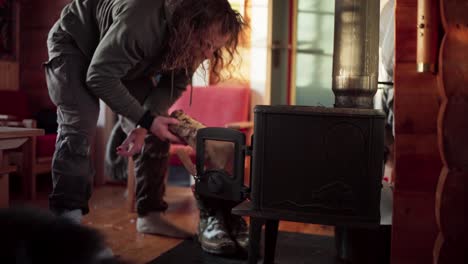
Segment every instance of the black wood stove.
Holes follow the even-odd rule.
[[[198,193],[206,196],[240,202],[231,212],[240,215],[250,217],[250,236],[249,263],[258,263],[261,229],[265,223],[265,246],[264,263],[273,263],[279,220],[358,228],[378,227],[380,220],[379,204],[383,166],[383,146],[384,116],[380,111],[367,109],[337,108],[289,106],[256,106],[254,112],[254,133],[251,146],[246,146],[244,134],[233,130],[222,128],[206,128],[199,131],[197,137],[197,153],[204,153],[204,141],[209,140],[232,141],[235,145],[234,169],[230,174],[223,171],[204,171],[203,155],[197,155],[197,169],[199,176],[195,188]],[[250,186],[244,186],[244,155],[251,155],[251,169]]]

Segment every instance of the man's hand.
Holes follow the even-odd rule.
[[[118,155],[129,157],[134,155],[141,151],[143,147],[145,142],[145,138],[149,131],[144,128],[139,127],[132,130],[125,140],[117,149]],[[151,128],[151,132],[159,138],[164,141],[169,141],[175,143],[182,143],[182,141],[176,136],[170,132],[168,126],[171,125],[176,125],[180,122],[177,119],[168,117],[158,116],[153,121]]]
[[[163,141],[169,141],[173,143],[182,143],[182,142],[179,138],[169,131],[169,125],[178,125],[179,121],[178,120],[174,118],[161,116],[157,116],[153,121],[153,122],[151,126],[151,132]]]
[[[145,138],[148,133],[148,131],[144,128],[134,128],[130,133],[124,141],[118,148],[117,146],[117,154],[122,156],[126,156],[127,157],[132,156],[141,151],[141,150],[144,145]]]

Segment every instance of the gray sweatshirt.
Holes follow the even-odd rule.
[[[91,92],[101,99],[115,112],[128,118],[135,124],[141,119],[145,112],[142,95],[148,94],[148,90],[153,89],[151,79],[161,66],[165,43],[171,21],[171,14],[167,8],[164,0],[74,0],[63,9],[58,23],[60,27],[73,38],[82,54],[90,60],[86,78],[86,82]],[[161,72],[161,77],[169,81],[160,82],[164,86],[157,89],[185,89],[189,81],[188,77],[180,72],[174,75],[174,72]],[[49,59],[67,52],[51,41],[50,36],[55,32],[49,32]],[[142,78],[148,81],[141,82]]]

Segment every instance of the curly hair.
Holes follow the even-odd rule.
[[[227,0],[182,0],[176,7],[173,13],[172,26],[169,30],[168,51],[165,56],[163,63],[164,70],[183,69],[187,72],[193,73],[201,62],[194,54],[201,50],[207,45],[206,40],[213,39],[210,34],[214,34],[210,28],[215,25],[220,25],[220,35],[229,37],[226,44],[223,48],[214,51],[212,58],[210,59],[211,73],[211,79],[217,81],[221,79],[220,72],[224,67],[231,67],[234,57],[237,53],[238,40],[245,24],[242,17],[237,11],[233,10]]]

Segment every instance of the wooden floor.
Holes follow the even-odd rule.
[[[181,240],[158,236],[141,234],[137,233],[135,228],[137,215],[134,213],[129,213],[126,208],[125,186],[107,186],[99,187],[94,190],[92,198],[90,202],[90,213],[84,217],[84,224],[95,228],[102,232],[105,236],[108,244],[115,254],[120,256],[124,259],[136,264],[145,263],[155,258],[178,244]],[[166,194],[166,200],[169,204],[169,208],[166,215],[176,223],[184,226],[195,232],[198,221],[198,211],[191,190],[188,188],[168,186]],[[326,235],[333,235],[333,227],[299,223],[285,222],[280,222],[280,230]],[[45,193],[39,196],[39,200],[34,202],[34,206],[47,207],[47,196]]]

